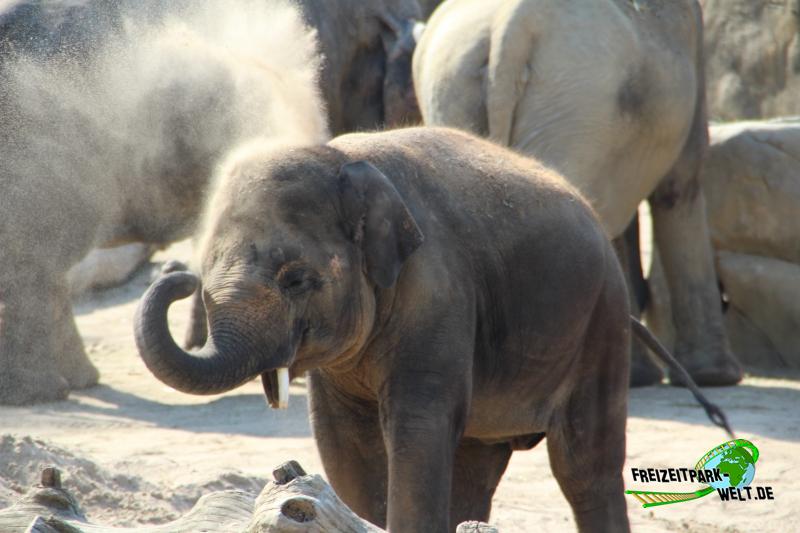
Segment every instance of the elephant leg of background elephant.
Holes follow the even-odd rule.
[[[97,381],[97,371],[87,359],[75,327],[65,280],[62,284],[52,283],[52,275],[37,270],[12,268],[0,273],[0,336],[0,404],[18,405],[37,402],[63,400],[69,394],[69,384],[61,370],[71,370],[68,376],[78,384],[84,386]]]
[[[630,302],[631,314],[639,318],[641,314],[641,310],[639,294],[635,288],[638,280],[635,278],[641,278],[641,263],[632,259],[630,255],[639,253],[639,248],[630,246],[628,232],[632,230],[629,225],[625,236],[614,239],[613,244],[625,276]],[[656,365],[649,355],[646,346],[637,338],[633,336],[631,344],[631,356],[630,387],[636,387],[652,385],[662,381],[664,374],[660,367]],[[638,238],[638,216],[630,223],[637,226],[636,234]],[[638,263],[639,271],[635,271]]]
[[[653,220],[654,244],[658,249],[672,304],[672,317],[676,331],[675,356],[700,386],[732,385],[740,381],[743,376],[742,368],[732,354],[724,328],[720,295],[714,268],[703,194],[698,182],[699,160],[683,157],[649,198]],[[670,376],[671,383],[681,385],[681,380],[675,376]]]
[[[52,306],[52,320],[58,371],[62,377],[66,379],[71,389],[83,389],[97,384],[99,379],[99,372],[86,355],[83,343],[77,328],[72,311],[72,304],[69,296],[66,281],[54,287]]]
[[[382,528],[386,528],[388,472],[388,461],[376,407],[363,404],[357,400],[343,396],[328,383],[318,369],[308,373],[309,388],[310,416],[315,438],[325,472],[333,488],[342,501],[361,517]]]
[[[488,522],[490,514],[492,498],[499,482],[505,470],[512,453],[511,447],[508,443],[489,445],[471,439],[463,439],[456,451],[452,485],[451,526],[470,520]]]

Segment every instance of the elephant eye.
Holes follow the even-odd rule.
[[[288,272],[280,278],[280,285],[283,290],[294,296],[299,295],[316,286],[310,273],[304,270],[294,270]]]

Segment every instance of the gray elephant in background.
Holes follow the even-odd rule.
[[[297,4],[309,25],[316,30],[323,58],[320,87],[327,105],[330,129],[335,134],[380,128],[384,125],[394,126],[418,123],[421,119],[416,103],[411,72],[411,60],[416,43],[413,28],[421,17],[419,5],[416,0],[299,0]]]
[[[416,42],[414,30],[420,12],[415,0],[389,0],[371,2],[303,0],[297,3],[307,24],[316,29],[323,58],[320,80],[320,87],[326,100],[329,124],[336,133],[417,123],[421,121],[414,91],[411,73],[411,59]],[[192,6],[190,0],[145,0],[132,4],[127,0],[115,0],[110,2],[87,1],[69,4],[65,2],[52,4],[46,11],[40,8],[46,4],[38,1],[20,2],[5,11],[3,33],[5,46],[32,45],[39,52],[58,47],[58,42],[66,38],[72,48],[89,47],[99,28],[118,27],[123,23],[122,6],[136,8],[151,20],[162,16],[166,7],[172,5]],[[71,293],[77,294],[90,287],[104,287],[121,283],[152,253],[153,247],[132,243],[125,247],[95,250],[87,260],[76,265],[70,273]],[[84,24],[90,21],[93,27],[88,29]]]
[[[99,374],[87,358],[73,318],[66,277],[69,268],[83,258],[92,247],[134,241],[163,244],[192,234],[209,183],[223,155],[252,139],[319,143],[329,136],[317,84],[318,60],[316,41],[295,8],[283,1],[212,1],[203,3],[111,2],[21,2],[0,13],[0,111],[4,124],[0,133],[0,404],[14,404],[61,399],[72,389],[96,384]]]
[[[425,124],[451,126],[473,131],[537,158],[559,170],[589,199],[611,237],[620,237],[643,199],[649,200],[653,217],[655,243],[662,259],[673,303],[673,317],[678,333],[675,355],[701,385],[728,385],[740,381],[743,371],[731,352],[724,328],[705,214],[705,201],[697,178],[708,139],[704,88],[702,22],[701,8],[695,0],[634,2],[629,0],[447,0],[432,15],[413,57],[414,83]],[[646,384],[661,380],[661,372],[640,355],[634,358],[632,384]]]

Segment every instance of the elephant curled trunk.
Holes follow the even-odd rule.
[[[188,272],[173,272],[158,278],[142,297],[135,316],[135,339],[139,352],[147,367],[160,381],[181,392],[203,395],[222,393],[233,389],[268,370],[278,366],[270,366],[270,356],[277,350],[267,348],[257,335],[245,330],[241,322],[221,319],[215,322],[204,346],[195,352],[184,351],[175,342],[169,330],[167,319],[167,309],[174,301],[190,296],[198,285],[198,277]]]

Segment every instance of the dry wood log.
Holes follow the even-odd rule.
[[[460,524],[457,528],[456,533],[498,533],[498,529],[488,524],[482,522],[472,521],[468,521]]]
[[[332,532],[355,533],[386,533],[382,529],[360,518],[341,501],[330,486],[319,475],[307,475],[297,462],[291,461],[281,465],[273,471],[274,482],[268,483],[257,498],[249,493],[238,491],[219,491],[203,496],[188,513],[176,521],[156,526],[145,526],[133,528],[117,528],[89,523],[75,498],[61,486],[61,474],[55,467],[47,467],[42,471],[41,484],[32,489],[11,507],[0,511],[0,533],[192,533],[200,531],[211,533],[323,533]],[[498,533],[495,528],[479,522],[465,522],[458,527],[457,533]]]
[[[322,533],[331,532],[354,533],[384,533],[382,529],[360,518],[341,501],[330,486],[319,475],[307,475],[295,461],[283,464],[273,472],[275,481],[267,484],[257,499],[253,519],[247,529],[247,533]]]
[[[4,533],[121,533],[134,531],[138,533],[194,533],[201,531],[226,533],[243,530],[251,518],[254,500],[254,495],[241,491],[223,491],[211,493],[200,498],[193,508],[185,515],[176,521],[156,526],[144,526],[131,529],[97,525],[88,522],[76,499],[68,492],[61,487],[60,472],[55,467],[48,467],[42,470],[41,484],[32,489],[11,507],[0,511],[0,531]]]

